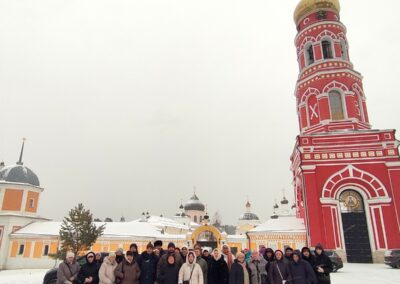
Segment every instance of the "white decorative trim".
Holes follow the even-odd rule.
[[[387,162],[384,164],[388,167],[396,167],[400,166],[400,162]]]
[[[329,192],[329,196],[332,196],[333,192],[332,191],[338,182],[342,181],[343,179],[342,173],[348,172],[349,176],[345,178],[352,178],[358,180],[362,180],[366,182],[371,185],[371,187],[375,192],[377,196],[381,196],[378,191],[383,190],[385,198],[380,197],[374,198],[370,196],[364,200],[371,200],[369,199],[378,200],[386,200],[386,201],[390,199],[385,186],[383,184],[377,177],[352,165],[348,165],[348,166],[337,172],[331,175],[324,184],[321,197],[324,198],[325,196],[325,192]],[[354,176],[354,171],[361,172],[361,177]],[[337,176],[341,177],[337,182],[333,182],[333,179]],[[376,187],[372,185],[373,180],[378,183],[379,187]],[[368,176],[371,180],[370,182],[365,180],[363,176]],[[334,184],[329,189],[327,188],[330,183]],[[339,189],[334,194],[338,196]],[[366,193],[369,190],[364,189]],[[360,187],[360,185],[357,186]]]
[[[304,170],[315,170],[316,168],[316,166],[314,165],[305,165],[301,166],[301,169]]]
[[[333,89],[341,90],[344,93],[349,91],[348,87],[346,85],[335,80],[326,85],[323,90],[323,93],[328,93]]]
[[[331,44],[333,43],[333,40],[337,40],[338,38],[336,34],[329,30],[325,29],[317,35],[316,40],[318,41],[322,41],[326,39],[330,40]],[[334,52],[334,48],[332,51]]]
[[[296,46],[298,40],[303,34],[304,33],[308,32],[308,31],[313,29],[313,28],[318,26],[322,26],[321,22],[317,22],[305,28],[297,34],[294,41]],[[343,31],[343,32],[340,33],[346,33],[347,29],[341,22],[333,21],[324,21],[324,24],[328,24],[340,26]]]
[[[366,200],[367,203],[371,205],[374,204],[387,203],[391,203],[392,199],[388,197],[389,198],[378,198],[370,199]]]
[[[304,84],[304,82],[310,81],[312,78],[319,77],[323,75],[328,75],[340,73],[348,73],[353,75],[357,77],[361,80],[363,79],[361,75],[355,71],[347,68],[341,68],[343,69],[338,69],[326,71],[321,71],[314,73],[309,76],[306,77],[300,81],[298,81],[296,85],[296,89],[298,89],[300,85]],[[331,61],[334,62],[339,60],[333,59],[329,59],[327,60],[323,60],[329,62]]]

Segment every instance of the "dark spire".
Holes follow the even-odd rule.
[[[23,165],[22,159],[23,157],[24,146],[26,139],[27,138],[23,138],[23,141],[20,154],[19,161],[18,160],[17,165]]]

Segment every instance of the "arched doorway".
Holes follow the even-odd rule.
[[[200,233],[197,239],[197,243],[201,245],[201,247],[208,247],[212,249],[217,248],[218,246],[218,242],[216,237],[213,232],[209,231],[204,231]]]
[[[339,198],[341,213],[342,225],[347,257],[347,261],[350,263],[372,263],[372,258],[371,247],[368,228],[365,209],[364,201],[361,195],[354,190],[349,189],[342,192]]]
[[[225,241],[225,238],[217,228],[213,226],[207,225],[203,225],[195,230],[192,234],[191,237],[191,241],[193,245],[197,243],[201,245],[203,247],[211,248],[212,249],[217,248],[221,246],[221,241]]]

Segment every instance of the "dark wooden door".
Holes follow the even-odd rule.
[[[345,191],[341,196],[342,215],[341,213],[346,250],[347,258],[348,263],[372,263],[372,257],[370,241],[365,210],[364,209],[364,203],[362,198],[356,191]]]

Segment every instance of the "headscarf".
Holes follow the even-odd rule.
[[[285,256],[282,251],[283,250],[279,250],[279,249],[275,251],[275,260],[277,261],[284,261],[282,260],[286,257]],[[280,260],[277,259],[276,256],[276,255],[279,251],[280,252],[282,256]]]
[[[212,258],[217,261],[220,259],[221,259],[222,256],[220,250],[216,248],[212,251]],[[217,259],[216,257],[215,259],[214,253],[216,250],[218,253]]]
[[[192,251],[190,251],[187,255],[186,259],[186,263],[191,266],[195,264],[196,264],[196,256],[194,252]],[[193,263],[190,263],[189,260],[189,256],[192,255],[193,255]]]
[[[228,254],[226,256],[226,260],[229,271],[230,270],[233,263],[233,256],[232,254],[229,246],[225,244],[224,247],[225,245],[228,249]]]

